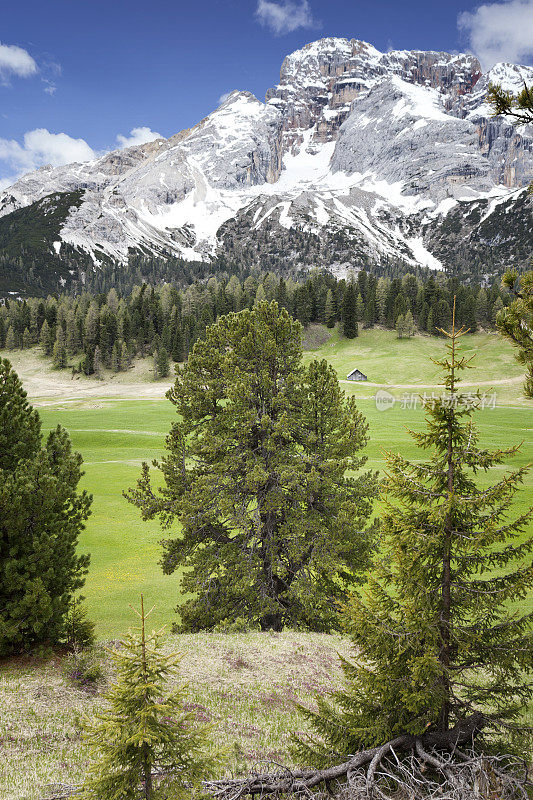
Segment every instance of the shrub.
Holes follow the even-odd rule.
[[[77,687],[90,693],[96,693],[98,686],[104,679],[104,674],[102,654],[99,649],[91,648],[81,649],[75,645],[72,653],[67,656],[63,662],[62,669],[63,678]]]

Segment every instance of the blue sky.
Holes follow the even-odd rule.
[[[233,89],[248,89],[262,99],[267,88],[276,83],[284,55],[322,36],[340,36],[367,40],[383,51],[391,48],[448,50],[470,50],[481,56],[486,67],[500,59],[533,64],[533,0],[509,0],[481,5],[465,0],[450,0],[438,3],[419,0],[198,0],[128,0],[27,0],[3,5],[0,30],[0,187],[23,172],[47,162],[55,164],[82,158],[152,136],[155,131],[167,137],[199,121],[217,106],[220,96]]]

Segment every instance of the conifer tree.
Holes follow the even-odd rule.
[[[404,315],[400,314],[397,318],[396,322],[396,326],[397,338],[400,339],[404,338],[406,335],[406,328]]]
[[[358,334],[357,309],[357,300],[354,283],[350,282],[346,288],[342,304],[343,335],[347,338],[355,338]]]
[[[116,340],[112,349],[111,356],[111,360],[110,364],[112,372],[117,373],[121,368],[121,362],[119,345]]]
[[[39,340],[41,346],[45,355],[50,356],[52,352],[53,346],[53,341],[52,332],[48,323],[46,319],[45,319],[42,325]]]
[[[382,554],[370,576],[366,591],[352,598],[346,612],[346,623],[357,651],[357,663],[344,663],[345,688],[333,694],[331,703],[319,699],[319,713],[307,712],[320,738],[312,742],[299,742],[300,752],[326,763],[333,753],[350,754],[361,748],[380,746],[399,735],[426,736],[434,733],[443,746],[452,746],[457,731],[469,729],[478,747],[491,749],[500,733],[506,741],[502,753],[514,746],[527,753],[528,729],[521,716],[533,689],[527,675],[533,660],[533,638],[531,632],[532,613],[512,612],[509,607],[522,601],[533,584],[533,567],[527,558],[533,546],[533,539],[523,537],[533,509],[510,521],[506,514],[528,468],[513,470],[488,487],[479,486],[476,475],[499,465],[518,451],[517,447],[492,452],[478,446],[479,436],[471,420],[473,406],[471,394],[463,396],[458,387],[458,372],[468,367],[468,360],[458,354],[458,343],[463,332],[451,328],[445,357],[439,363],[443,370],[445,393],[435,401],[427,403],[426,431],[412,434],[419,447],[432,453],[428,461],[410,460],[392,452],[386,453],[386,476],[382,485],[385,506],[380,525]]]
[[[147,800],[161,798],[193,796],[202,779],[210,777],[216,759],[206,751],[209,745],[207,729],[196,724],[194,713],[185,709],[186,688],[183,684],[171,690],[169,685],[175,676],[180,659],[176,654],[165,654],[163,631],[147,634],[144,602],[141,594],[140,633],[129,633],[121,643],[121,649],[109,651],[116,667],[117,679],[104,696],[107,705],[86,728],[86,738],[97,760],[86,776],[81,796],[85,800],[134,800],[141,796]]]
[[[23,349],[27,349],[31,347],[32,343],[32,338],[29,329],[26,327],[23,332],[22,343],[22,347]]]
[[[476,319],[478,324],[482,326],[486,325],[488,321],[488,301],[487,294],[486,290],[482,287],[477,294],[475,303],[476,315]]]
[[[67,315],[66,338],[66,346],[68,354],[73,355],[80,351],[81,344],[78,326],[75,314],[72,309]]]
[[[6,336],[6,340],[5,345],[7,350],[14,350],[17,345],[15,332],[12,325],[10,325],[7,330]]]
[[[52,358],[54,367],[59,368],[64,368],[67,364],[67,351],[65,341],[65,334],[62,325],[58,323],[56,334],[56,338],[53,349]]]
[[[180,320],[178,321],[175,328],[174,337],[172,345],[172,360],[177,363],[181,362],[183,359],[184,343],[182,329]]]
[[[258,305],[259,303],[264,302],[267,300],[267,296],[263,284],[261,283],[258,287],[256,293],[254,301],[254,305]]]
[[[491,316],[493,324],[497,324],[498,317],[504,308],[503,302],[500,296],[498,296],[495,301],[492,307],[491,312]]]
[[[416,333],[416,329],[412,313],[409,309],[405,315],[404,322],[405,330],[405,334],[408,338],[412,337]]]
[[[276,299],[280,308],[288,308],[289,303],[286,283],[284,279],[280,277],[280,279],[276,296]]]
[[[362,322],[364,318],[365,307],[361,293],[360,292],[357,296],[356,306],[357,310],[357,321]]]
[[[164,346],[160,346],[158,350],[154,355],[154,374],[156,379],[160,378],[164,378],[168,376],[170,371],[170,363],[168,353]]]
[[[86,492],[78,493],[77,486],[81,477],[81,456],[72,451],[70,440],[65,430],[59,427],[50,433],[43,447],[39,416],[28,403],[20,381],[7,360],[0,359],[0,656],[30,648],[40,642],[58,643],[64,631],[66,615],[74,593],[83,585],[90,558],[76,553],[78,537],[90,512],[91,498]]]
[[[126,497],[140,509],[144,519],[159,518],[166,529],[175,519],[182,524],[178,535],[164,541],[163,568],[168,574],[182,568],[182,593],[193,597],[179,608],[183,628],[192,630],[212,627],[223,620],[242,616],[263,629],[279,630],[291,622],[324,631],[339,623],[334,604],[345,599],[367,563],[372,537],[368,524],[375,481],[373,474],[359,471],[365,460],[358,452],[365,444],[367,426],[353,399],[347,399],[341,391],[334,371],[325,361],[313,362],[306,370],[302,365],[301,326],[274,302],[220,318],[197,343],[168,395],[179,415],[167,440],[167,455],[160,465],[166,485],[159,493],[152,485],[148,465],[144,465],[140,481]]]
[[[327,293],[325,305],[325,311],[324,313],[326,326],[331,329],[335,327],[336,321],[336,310],[334,298],[332,289],[330,288]]]
[[[100,349],[97,345],[94,350],[92,361],[92,372],[98,375],[102,368],[102,358]]]
[[[120,370],[127,371],[130,367],[131,362],[129,349],[125,341],[122,344],[120,359]]]
[[[296,288],[293,299],[294,305],[294,315],[306,328],[311,319],[311,304],[309,291],[307,286],[305,284]]]
[[[434,317],[432,308],[428,308],[428,311],[425,328],[430,335],[435,335],[436,331],[434,323]]]
[[[514,296],[513,302],[505,309],[501,308],[495,317],[499,332],[512,342],[517,349],[517,361],[526,368],[526,379],[524,387],[524,392],[527,397],[533,398],[533,271],[529,271],[522,276],[519,285],[517,273],[513,272],[506,273],[502,283],[513,292]]]

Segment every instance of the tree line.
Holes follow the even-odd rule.
[[[57,368],[73,367],[75,371],[88,375],[97,374],[104,368],[117,372],[128,370],[134,359],[153,355],[155,377],[167,377],[171,363],[186,361],[196,341],[204,336],[206,328],[224,314],[249,309],[261,301],[275,301],[305,327],[312,323],[321,323],[332,329],[339,323],[343,335],[351,339],[358,335],[359,328],[380,325],[397,331],[399,337],[410,336],[419,331],[434,335],[450,324],[452,297],[456,297],[456,322],[472,331],[493,328],[498,313],[509,301],[509,293],[498,286],[461,285],[455,280],[442,275],[426,277],[409,273],[401,277],[377,276],[362,270],[348,278],[337,279],[328,272],[313,271],[302,283],[270,273],[239,279],[236,275],[194,283],[181,290],[169,283],[153,286],[143,283],[125,295],[113,288],[105,293],[64,294],[20,300],[6,300],[0,308],[0,350],[26,349],[39,345]]]

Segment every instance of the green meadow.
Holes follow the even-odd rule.
[[[69,430],[75,447],[83,454],[85,474],[82,485],[94,495],[93,512],[80,543],[81,551],[91,553],[91,566],[84,591],[91,616],[97,623],[99,637],[114,638],[128,627],[132,618],[129,605],[137,600],[141,591],[155,607],[153,623],[171,623],[175,617],[174,610],[179,603],[179,575],[163,575],[159,565],[160,549],[159,541],[167,535],[156,522],[143,523],[137,510],[123,499],[122,492],[135,484],[142,463],[161,456],[164,451],[164,439],[174,414],[174,407],[163,396],[163,385],[159,397],[143,397],[143,384],[139,383],[139,397],[83,397],[83,386],[76,385],[81,399],[47,402],[44,397],[37,400],[45,430],[60,423]],[[380,470],[383,466],[383,450],[392,449],[414,459],[424,457],[412,442],[407,429],[420,429],[423,425],[423,413],[417,398],[426,391],[438,393],[439,369],[431,360],[443,355],[443,340],[418,336],[410,340],[398,340],[391,331],[366,330],[355,340],[347,341],[334,332],[328,341],[305,353],[305,362],[314,357],[325,358],[335,367],[342,382],[351,369],[358,367],[367,375],[369,383],[342,383],[343,390],[357,397],[359,407],[368,420],[370,441],[366,451],[369,468]],[[492,448],[504,448],[523,441],[522,452],[508,463],[514,467],[533,460],[533,403],[521,397],[521,371],[510,346],[493,333],[464,336],[463,351],[476,357],[465,378],[465,387],[485,393],[487,407],[476,415],[484,446]],[[395,398],[394,406],[384,411],[376,409],[375,394],[378,388],[370,383],[385,387]],[[516,511],[526,508],[533,498],[533,475],[529,475],[515,507]],[[309,344],[313,348],[313,338],[324,341],[324,328],[311,332]],[[501,466],[489,476],[480,476],[483,482],[496,479],[505,469]],[[24,369],[21,363],[20,374],[24,379]]]
[[[85,461],[84,487],[94,495],[93,511],[79,546],[93,558],[84,592],[100,638],[114,640],[137,621],[128,604],[137,604],[140,591],[155,608],[151,620],[154,625],[169,624],[176,618],[174,610],[179,603],[179,575],[164,576],[159,566],[160,541],[166,534],[157,523],[143,523],[136,509],[126,502],[121,491],[135,484],[142,461],[160,457],[175,408],[162,396],[169,383],[146,382],[148,361],[140,363],[131,371],[100,382],[72,380],[69,371],[53,372],[38,353],[14,351],[10,356],[41,415],[44,429],[64,424]],[[233,774],[250,772],[262,758],[292,765],[288,746],[291,732],[307,730],[293,702],[308,703],[315,693],[322,694],[342,684],[338,654],[349,657],[352,651],[346,637],[286,630],[282,634],[252,632],[236,634],[203,633],[170,637],[167,648],[182,652],[181,675],[188,679],[191,705],[202,720],[211,722],[215,744],[225,747]],[[8,662],[0,673],[0,732],[5,752],[0,768],[0,797],[4,800],[37,800],[54,792],[59,783],[80,783],[92,758],[80,733],[80,717],[102,708],[102,698],[80,689],[64,674],[61,654]],[[425,336],[399,342],[389,331],[363,331],[358,339],[349,342],[316,326],[307,331],[305,361],[324,356],[334,365],[342,382],[355,366],[368,375],[368,384],[342,383],[344,390],[354,395],[369,424],[368,467],[381,470],[384,450],[392,449],[414,459],[421,458],[407,431],[421,428],[424,422],[417,395],[438,391],[438,370],[430,360],[443,354],[443,342]],[[521,398],[521,374],[510,347],[493,334],[464,337],[464,351],[477,356],[467,379],[490,398],[496,393],[495,403],[476,415],[483,442],[489,448],[504,448],[522,440],[523,450],[511,462],[514,467],[533,460],[533,402]],[[381,385],[395,397],[394,405],[383,412],[376,408],[375,393]],[[524,510],[533,498],[533,478],[530,474],[513,511]],[[112,680],[111,666],[101,652],[101,662],[106,681]],[[504,470],[500,468],[479,480],[496,481]]]

